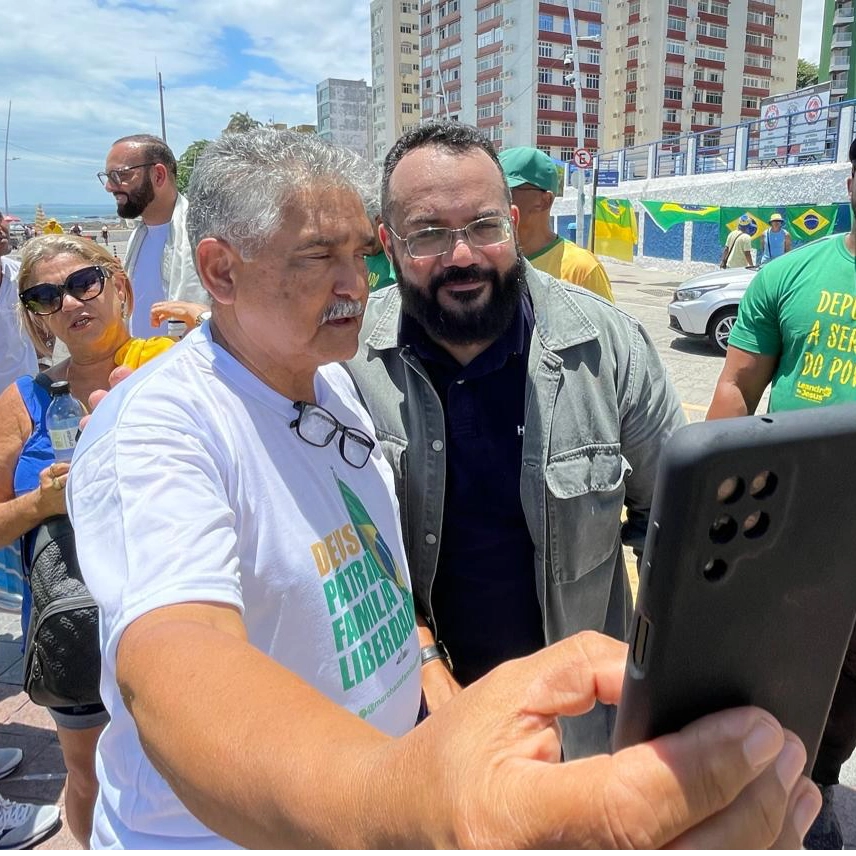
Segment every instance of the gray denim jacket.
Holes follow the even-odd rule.
[[[684,420],[679,400],[641,323],[591,293],[559,281],[527,265],[527,280],[535,321],[528,362],[525,427],[520,487],[522,504],[535,549],[535,581],[548,644],[588,628],[622,639],[627,636],[631,605],[621,540],[642,551],[661,445]],[[418,357],[398,344],[401,302],[397,285],[371,295],[362,328],[360,352],[348,365],[375,424],[378,437],[395,474],[403,534],[417,608],[442,640],[443,628],[435,628],[430,594],[436,571],[444,505],[445,437],[443,408]],[[563,721],[565,757],[582,757],[608,750],[612,714],[600,706],[585,717]],[[622,527],[621,512],[626,504],[628,518]]]

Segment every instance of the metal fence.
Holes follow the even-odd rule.
[[[855,100],[839,102],[818,109],[789,113],[772,118],[761,118],[735,125],[711,128],[683,136],[597,154],[596,164],[600,171],[617,171],[622,182],[659,177],[724,172],[835,162],[846,158],[846,147],[854,137]]]

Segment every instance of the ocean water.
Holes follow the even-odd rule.
[[[105,194],[105,200],[101,203],[84,203],[80,204],[50,203],[45,202],[41,204],[47,218],[53,217],[62,223],[72,224],[78,221],[102,221],[106,223],[111,223],[118,220],[115,202]],[[30,204],[10,205],[9,211],[3,213],[19,216],[24,223],[33,223],[35,217],[36,203]]]

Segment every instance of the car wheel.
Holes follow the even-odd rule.
[[[737,307],[730,307],[719,310],[712,318],[708,327],[708,336],[712,344],[723,354],[726,352],[729,336],[737,318]]]

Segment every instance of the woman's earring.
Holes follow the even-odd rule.
[[[127,321],[127,317],[126,306],[125,300],[121,300],[120,304],[121,310],[121,317],[123,322]]]

